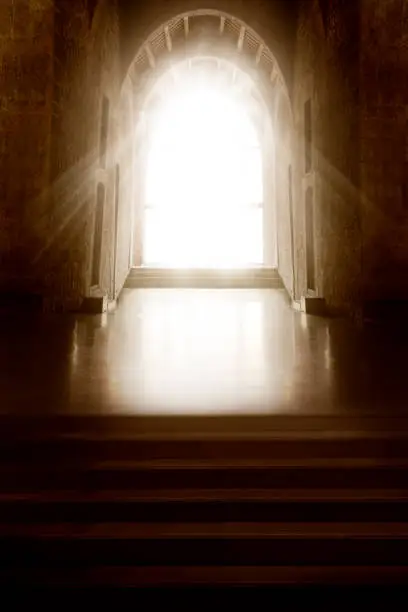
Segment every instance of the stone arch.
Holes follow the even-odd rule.
[[[122,23],[122,27],[126,40],[122,55],[122,69],[125,74],[135,55],[137,50],[153,31],[160,28],[163,23],[173,20],[177,15],[210,14],[222,14],[226,16],[234,16],[235,20],[243,22],[261,37],[273,51],[290,84],[292,80],[293,64],[291,60],[296,31],[297,0],[289,3],[273,0],[267,3],[263,0],[253,0],[246,2],[239,0],[186,0],[154,0],[144,4],[139,3],[132,5],[125,0],[118,0]]]
[[[278,224],[282,223],[282,235],[286,235],[289,224],[289,210],[283,211],[281,223],[276,201],[280,194],[277,184],[278,180],[286,185],[284,201],[288,205],[288,167],[283,181],[278,172],[280,155],[276,153],[276,133],[280,132],[278,124],[280,108],[286,108],[285,122],[288,126],[288,133],[292,134],[293,116],[287,76],[283,71],[275,55],[262,37],[245,21],[229,13],[214,9],[198,9],[174,14],[161,14],[160,23],[138,42],[138,46],[122,83],[122,97],[124,89],[132,90],[133,103],[134,139],[138,141],[136,148],[143,147],[143,128],[145,113],[141,112],[157,82],[174,65],[191,57],[208,56],[231,62],[253,82],[254,88],[263,105],[269,126],[262,136],[262,146],[264,153],[264,175],[265,199],[268,203],[264,225],[274,230],[264,229],[265,263],[270,266],[277,266],[279,251],[277,233]],[[138,161],[142,163],[143,151],[134,155],[133,162],[136,189],[133,204],[133,230],[137,226],[140,204],[136,202],[143,183]],[[292,294],[294,282],[294,258],[290,254],[292,241],[288,240],[289,253],[282,257],[284,271],[282,275],[288,289]],[[134,264],[139,265],[142,248],[141,236],[143,220],[139,220],[139,228],[132,238],[133,246],[132,250]],[[280,139],[285,146],[287,165],[291,164],[292,146],[280,135]],[[139,137],[134,136],[137,130]],[[140,243],[139,249],[134,246]]]
[[[201,36],[187,48],[188,55],[192,56],[206,53],[232,61],[253,80],[255,87],[267,109],[269,109],[274,130],[275,118],[272,111],[277,98],[284,97],[293,122],[292,106],[287,79],[284,75],[275,55],[262,37],[246,21],[227,12],[212,8],[199,8],[173,14],[170,8],[172,2],[168,2],[165,11],[161,11],[160,25],[156,25],[138,46],[122,83],[122,92],[125,83],[131,83],[133,90],[135,122],[154,82],[169,69],[171,61],[181,61],[186,55],[186,47],[182,44],[182,55],[181,59],[175,52],[174,37],[184,32],[185,43],[189,37],[190,20],[211,18],[217,24],[221,34],[228,32],[234,40],[233,46],[223,44],[222,36],[218,36],[218,47],[212,39],[210,48],[203,48],[203,37]],[[232,5],[227,0],[226,5]]]
[[[190,35],[195,21],[203,20],[203,27],[208,38],[212,35],[211,43],[213,47],[217,40],[215,35],[218,27],[218,49],[212,50],[214,54],[222,52],[231,54],[236,50],[236,59],[246,64],[246,68],[252,67],[253,71],[265,87],[267,82],[272,89],[279,87],[290,102],[288,82],[275,55],[262,37],[246,22],[228,13],[213,9],[198,9],[179,14],[163,22],[146,37],[137,48],[126,74],[129,75],[137,88],[142,87],[152,74],[158,60],[171,57],[176,47],[175,42],[181,38],[184,44],[191,40]],[[205,39],[203,36],[197,36],[201,49]],[[205,20],[212,19],[212,28]]]

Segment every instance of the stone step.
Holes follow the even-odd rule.
[[[61,503],[92,504],[110,502],[114,501],[120,503],[174,503],[183,502],[187,503],[226,502],[247,502],[256,503],[260,502],[287,503],[328,503],[341,502],[353,504],[363,502],[371,503],[408,501],[408,490],[395,489],[265,489],[163,489],[157,490],[145,489],[123,490],[111,489],[91,491],[83,490],[38,491],[34,492],[10,493],[0,493],[0,504],[12,504],[19,502],[30,504],[46,504]]]
[[[30,586],[122,584],[122,580],[135,586],[197,585],[252,584],[280,584],[292,581],[296,584],[404,584],[408,576],[405,570],[408,553],[408,427],[404,417],[377,418],[360,416],[354,419],[329,417],[258,419],[174,419],[73,417],[18,420],[4,416],[0,422],[0,585]]]
[[[6,542],[8,538],[16,537],[46,541],[61,540],[68,538],[73,541],[94,540],[98,539],[107,540],[143,541],[186,540],[208,541],[210,539],[226,541],[265,540],[290,540],[294,538],[321,540],[375,540],[392,541],[396,538],[408,544],[408,522],[318,522],[228,522],[194,522],[190,523],[180,522],[101,522],[92,524],[75,522],[69,523],[31,524],[23,523],[0,523],[0,539]]]
[[[183,268],[159,266],[139,266],[131,268],[129,275],[134,277],[143,276],[160,276],[165,275],[178,277],[181,276],[188,276],[193,275],[203,277],[226,276],[234,276],[239,277],[243,275],[261,278],[268,277],[280,277],[277,268],[262,266],[235,267],[231,268],[225,267],[220,268],[212,267],[203,267]]]
[[[294,595],[298,604],[300,597],[311,594],[316,605],[316,592],[311,592],[309,587],[331,587],[323,596],[332,595],[336,587],[342,590],[336,592],[336,597],[344,595],[346,587],[351,587],[354,597],[356,593],[356,585],[370,588],[364,594],[366,604],[368,593],[372,596],[374,588],[402,586],[408,583],[408,566],[371,565],[361,566],[318,565],[266,566],[162,566],[122,567],[98,565],[91,568],[82,568],[68,567],[58,568],[50,567],[46,568],[32,567],[28,569],[19,568],[17,575],[14,570],[0,569],[0,583],[40,588],[46,588],[50,585],[59,589],[85,588],[91,589],[140,587],[158,589],[170,589],[170,595],[174,595],[174,588],[197,587],[204,587],[208,594],[208,587],[215,587],[219,596],[219,588],[237,586],[269,588],[277,586],[280,596],[284,594],[286,603],[293,602]],[[137,599],[140,604],[141,592],[137,590]],[[149,591],[148,596],[151,603],[153,592]]]
[[[106,415],[100,416],[83,414],[39,416],[25,415],[21,417],[5,414],[0,416],[0,442],[11,437],[15,440],[32,438],[45,439],[56,436],[104,436],[108,437],[121,436],[143,436],[147,438],[168,439],[177,439],[191,437],[205,439],[209,438],[238,439],[242,440],[267,438],[291,432],[298,437],[311,435],[332,436],[334,431],[339,435],[355,436],[369,435],[373,432],[383,435],[408,432],[408,418],[404,412],[386,417],[361,413],[354,415],[349,414],[305,415],[281,414],[248,416],[178,416],[118,416]]]
[[[77,462],[126,461],[161,460],[210,460],[216,463],[220,460],[298,460],[300,466],[303,459],[367,458],[390,459],[408,459],[408,440],[405,432],[384,434],[374,432],[351,436],[333,432],[331,436],[318,433],[306,435],[302,433],[298,435],[285,433],[258,439],[252,438],[247,440],[216,438],[201,439],[192,437],[180,438],[150,438],[146,436],[120,436],[96,435],[62,436],[54,438],[2,439],[0,443],[0,462],[32,465],[37,464],[54,464],[65,465],[72,459]]]
[[[331,523],[284,522],[268,523],[113,523],[86,523],[21,524],[0,523],[0,567],[18,570],[33,567],[79,567],[87,568],[104,565],[123,566],[206,566],[210,565],[245,566],[249,565],[268,566],[326,565],[398,566],[406,564],[408,549],[408,523],[347,522]]]
[[[125,288],[155,287],[162,288],[182,287],[203,288],[271,288],[282,289],[284,286],[277,270],[272,268],[223,269],[180,269],[145,267],[131,269],[125,284]]]
[[[164,490],[159,491],[143,490],[68,491],[4,494],[0,495],[0,523],[17,524],[34,524],[77,523],[92,524],[97,514],[98,522],[121,523],[129,522],[146,523],[233,523],[277,522],[346,523],[354,522],[359,523],[404,523],[408,516],[408,489],[402,490],[303,490]]]
[[[175,466],[161,466],[153,464],[105,466],[93,462],[78,464],[72,466],[51,462],[42,466],[24,465],[16,466],[8,465],[3,467],[0,473],[2,493],[22,493],[52,490],[81,490],[91,492],[106,490],[165,490],[223,489],[227,491],[235,489],[280,489],[288,491],[292,489],[387,489],[398,489],[402,491],[408,489],[408,471],[406,463],[402,464],[361,466],[332,466],[329,461],[326,465],[258,466],[231,467],[212,465],[201,467],[185,465]]]

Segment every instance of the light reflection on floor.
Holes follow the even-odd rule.
[[[3,312],[2,340],[0,344],[0,412],[24,415],[73,413],[82,414],[233,414],[345,414],[354,416],[362,412],[389,415],[407,411],[408,378],[406,374],[406,356],[408,348],[408,329],[400,326],[366,326],[358,329],[350,321],[306,316],[291,309],[284,291],[275,290],[145,290],[124,290],[118,309],[113,313],[100,316],[79,315],[31,316],[27,313]]]
[[[304,367],[299,372],[296,334],[302,334],[302,328],[293,324],[293,311],[289,309],[282,291],[248,290],[149,290],[127,291],[118,310],[112,317],[106,330],[105,361],[97,366],[105,399],[113,409],[118,404],[125,412],[192,413],[269,412],[291,410],[290,404],[297,392],[308,393],[308,389],[302,389],[302,381],[307,374]],[[89,368],[89,362],[79,364],[77,347],[72,376],[72,397],[84,387],[77,380],[83,371]],[[321,369],[315,382],[319,384],[319,393],[330,383],[330,370]],[[325,345],[318,340],[317,351],[330,351],[328,335],[324,333]],[[100,349],[91,351],[88,359],[97,358]],[[87,351],[81,346],[82,359],[86,359]]]

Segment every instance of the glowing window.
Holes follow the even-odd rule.
[[[233,267],[263,263],[263,184],[262,155],[256,131],[246,111],[226,89],[188,83],[176,93],[166,98],[166,103],[160,110],[153,130],[147,172],[144,248],[144,263],[186,267]]]

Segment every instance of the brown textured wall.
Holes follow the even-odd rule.
[[[43,206],[43,194],[48,183],[50,126],[52,98],[53,44],[53,4],[48,0],[2,0],[0,4],[0,290],[17,291],[31,291],[27,261],[27,254],[31,244],[30,220],[33,213],[40,213]]]
[[[361,159],[362,217],[364,243],[364,300],[408,298],[408,92],[408,4],[403,0],[362,0],[361,27],[361,58],[360,71],[361,93]]]
[[[98,156],[102,96],[107,96],[115,109],[120,89],[119,27],[116,0],[5,0],[0,3],[0,128],[1,132],[0,167],[0,291],[42,294],[47,308],[62,310],[78,307],[89,290],[95,202],[97,182],[102,182],[106,189],[106,199],[101,270],[101,289],[112,292],[114,165],[118,144],[114,120],[110,129],[106,169],[100,169]]]
[[[359,163],[359,36],[360,24],[359,3],[334,0],[327,7],[323,17],[321,10],[321,3],[316,0],[308,0],[302,3],[298,24],[293,99],[296,129],[295,189],[296,193],[296,216],[297,295],[306,294],[305,195],[309,186],[314,190],[316,272],[317,292],[335,309],[354,311],[359,309],[361,281],[361,249]],[[313,152],[313,171],[305,174],[304,155],[304,104],[309,98],[312,102]]]
[[[58,0],[56,4],[54,36],[54,85],[51,154],[51,171],[47,210],[41,219],[35,219],[42,237],[34,261],[35,276],[50,309],[66,309],[79,307],[83,297],[89,293],[92,252],[94,217],[97,183],[105,185],[106,197],[102,244],[101,277],[100,288],[106,292],[111,290],[113,255],[113,227],[115,123],[110,112],[106,168],[101,168],[99,157],[100,128],[103,96],[109,99],[111,109],[115,108],[119,90],[119,35],[115,3],[109,0],[102,0],[90,12],[87,0]]]

